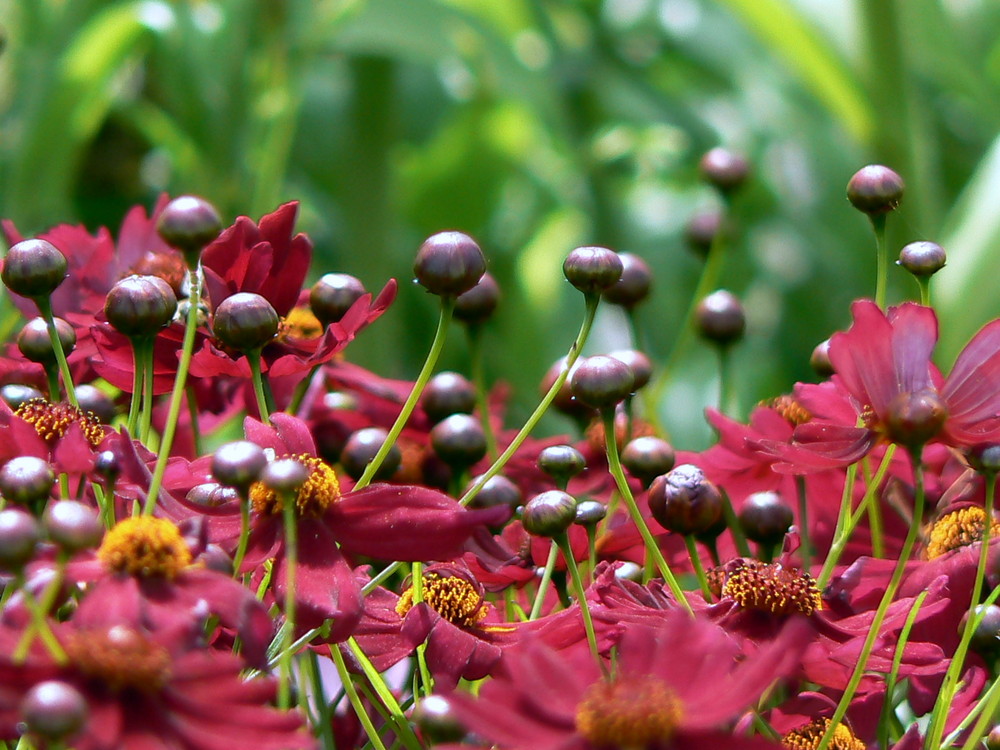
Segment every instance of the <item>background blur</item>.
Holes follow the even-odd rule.
[[[299,227],[317,243],[313,273],[353,273],[375,291],[391,276],[407,282],[421,239],[441,229],[460,229],[478,238],[505,295],[488,333],[488,374],[513,386],[511,422],[531,411],[542,374],[567,349],[582,319],[582,298],[562,279],[561,260],[577,244],[602,244],[644,256],[656,274],[654,296],[637,315],[653,359],[668,352],[702,264],[684,245],[683,229],[690,216],[716,199],[696,174],[700,154],[718,144],[744,151],[753,163],[752,179],[735,204],[737,239],[722,281],[747,303],[748,336],[734,354],[741,417],[758,401],[811,377],[807,359],[814,345],[849,322],[849,300],[874,294],[874,246],[868,222],[843,197],[848,178],[866,162],[886,162],[908,181],[903,208],[889,220],[891,249],[917,239],[938,240],[949,252],[949,266],[935,278],[934,294],[943,325],[939,361],[946,369],[970,333],[1000,312],[995,252],[1000,236],[1000,3],[990,0],[364,0],[143,0],[0,0],[0,213],[27,234],[63,221],[116,229],[130,204],[152,205],[159,192],[201,194],[217,204],[227,221],[243,213],[256,219],[286,200],[302,201]],[[404,282],[396,306],[349,350],[351,357],[389,376],[413,378],[426,354],[437,313],[437,301]],[[713,353],[698,344],[660,407],[679,447],[702,447],[710,438],[701,410],[716,399]],[[592,352],[628,345],[618,310],[606,310],[590,347]],[[890,300],[914,298],[918,287],[903,271],[891,268]],[[453,329],[444,366],[466,370],[466,345]]]

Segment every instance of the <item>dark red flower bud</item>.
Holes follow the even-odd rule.
[[[852,205],[861,212],[871,215],[883,214],[894,210],[901,200],[905,187],[902,178],[890,168],[880,165],[870,165],[862,168],[851,177],[847,187],[847,196]]]
[[[613,351],[608,355],[626,364],[632,370],[634,381],[634,390],[636,391],[648,384],[652,374],[653,367],[650,358],[642,352],[630,349]]]
[[[994,604],[986,605],[979,604],[974,609],[976,615],[983,614],[982,618],[973,632],[970,644],[980,655],[996,655],[1000,648],[1000,607]],[[967,611],[962,618],[959,629],[959,635],[963,632],[969,616]]]
[[[50,242],[40,239],[28,239],[13,245],[8,251],[4,259],[0,277],[5,285],[14,293],[31,298],[46,298],[63,282],[67,275],[67,261],[64,255]]]
[[[233,568],[234,562],[233,558],[220,546],[216,544],[208,544],[205,548],[196,558],[195,563],[201,565],[210,570],[218,572],[231,577],[234,572]]]
[[[364,286],[356,277],[347,274],[335,273],[328,273],[321,277],[311,288],[309,299],[310,308],[315,316],[325,328],[332,323],[340,321],[343,316],[358,299],[366,293]]]
[[[834,369],[829,354],[830,339],[826,339],[815,347],[810,358],[810,365],[817,374],[821,377],[831,377],[834,373]]]
[[[188,503],[204,508],[215,508],[240,501],[240,496],[236,489],[230,486],[225,486],[217,482],[205,482],[196,485],[189,490],[185,498]]]
[[[716,147],[705,153],[699,162],[699,170],[703,178],[723,193],[728,193],[736,190],[744,183],[749,173],[749,163],[743,155],[722,147]]]
[[[656,477],[669,472],[675,465],[675,452],[671,445],[663,439],[653,436],[642,436],[632,440],[624,446],[621,456],[621,462],[626,469],[646,486]]]
[[[631,368],[620,360],[609,356],[598,355],[582,359],[571,378],[571,388],[575,397],[583,403],[598,409],[603,409],[612,407],[630,395],[635,390],[635,379]]]
[[[591,499],[587,499],[577,502],[574,524],[585,526],[596,526],[599,522],[605,518],[607,511],[607,506],[603,503],[597,500]]]
[[[55,475],[49,463],[43,459],[32,456],[22,456],[9,460],[0,470],[0,493],[9,501],[25,505],[39,503],[47,499],[55,482]]]
[[[501,296],[499,287],[495,279],[490,273],[486,272],[472,288],[457,297],[454,310],[454,317],[467,324],[481,324],[490,318],[498,305]]]
[[[93,413],[103,424],[110,424],[118,414],[118,409],[112,397],[96,386],[89,384],[76,385],[76,397],[81,411]]]
[[[48,331],[46,321],[40,317],[36,317],[25,324],[19,333],[16,340],[18,349],[26,359],[44,365],[53,365],[57,360]],[[65,354],[72,352],[76,345],[77,338],[74,328],[66,321],[58,317],[54,319],[56,331]]]
[[[213,334],[224,344],[238,351],[253,351],[261,348],[275,337],[279,326],[279,316],[271,304],[262,295],[241,292],[226,298],[216,309],[213,325]]]
[[[157,232],[166,243],[182,251],[189,265],[194,267],[202,249],[217,238],[222,229],[222,221],[216,209],[204,199],[195,196],[185,195],[170,201],[162,211],[157,221]]]
[[[20,705],[21,716],[28,730],[49,740],[57,741],[71,736],[82,728],[87,719],[89,711],[86,700],[76,687],[64,682],[55,680],[47,680],[34,685],[26,694]]]
[[[227,443],[219,447],[212,456],[212,474],[220,483],[234,487],[244,495],[253,483],[258,480],[261,472],[268,462],[263,449],[255,443],[244,440],[240,440]]]
[[[48,504],[42,518],[42,522],[49,539],[67,551],[74,552],[99,546],[103,537],[104,528],[95,510],[89,506],[75,500],[63,500]]]
[[[105,314],[110,324],[123,335],[131,337],[151,337],[171,322],[177,310],[177,300],[173,290],[167,282],[156,276],[131,275],[117,282],[107,294],[105,305]]]
[[[536,536],[553,537],[567,530],[574,521],[576,512],[576,500],[566,492],[551,490],[536,495],[530,499],[524,507],[521,520],[524,528],[528,533]]]
[[[743,307],[738,298],[727,290],[719,290],[707,296],[698,304],[695,313],[696,326],[701,336],[720,345],[728,345],[741,338],[745,330],[746,322]]]
[[[928,241],[916,241],[908,244],[902,248],[897,263],[912,274],[919,277],[931,276],[944,267],[947,259],[945,250],[938,244]]]
[[[592,410],[577,400],[572,391],[569,378],[567,376],[551,404],[562,413],[574,418],[590,417]],[[562,357],[552,364],[543,377],[539,389],[541,394],[546,394],[566,367],[566,358]]]
[[[563,264],[564,275],[574,287],[586,294],[600,293],[617,283],[622,275],[624,266],[620,256],[612,250],[602,247],[586,246],[576,248],[569,253]]]
[[[648,492],[648,502],[653,518],[665,529],[682,534],[700,534],[715,526],[722,516],[722,498],[720,492],[704,475],[701,469],[691,464],[683,464],[653,481]]]
[[[653,277],[651,269],[644,259],[631,253],[620,253],[619,257],[623,266],[622,273],[618,281],[603,290],[602,296],[608,302],[630,309],[642,302],[649,294],[652,285]]]
[[[25,511],[19,508],[6,508],[0,512],[0,569],[9,570],[17,570],[33,558],[37,543],[41,537],[41,531],[35,518]]]
[[[891,400],[887,409],[886,426],[889,438],[894,442],[910,447],[922,446],[940,432],[947,418],[947,405],[935,389],[924,389],[914,393],[900,393]]]
[[[387,438],[389,433],[384,429],[379,427],[368,427],[356,431],[348,439],[341,453],[340,462],[346,473],[354,479],[361,478],[367,466],[374,458]],[[402,461],[402,453],[397,442],[389,451],[375,475],[375,479],[384,480],[390,478],[399,467]]]
[[[719,209],[706,209],[698,212],[691,217],[685,227],[685,239],[687,244],[696,255],[703,257],[708,254],[718,234],[726,230],[724,214]]]
[[[474,287],[486,271],[486,264],[484,256],[480,248],[472,238],[463,233],[455,231],[446,231],[430,236],[422,245],[417,255],[414,265],[414,273],[418,282],[433,294],[444,296],[458,296]]]
[[[480,420],[468,414],[452,414],[434,426],[430,432],[430,440],[435,453],[450,466],[457,469],[463,469],[474,464],[485,456],[487,447],[485,435]]]
[[[458,742],[465,737],[466,731],[456,716],[447,698],[437,695],[430,695],[419,702],[414,709],[411,717],[423,736],[434,744]]]
[[[269,462],[261,472],[260,481],[265,487],[278,493],[291,493],[297,491],[308,479],[311,471],[302,462],[292,458],[286,458]]]
[[[988,733],[985,739],[987,750],[1000,750],[1000,724],[992,728]]]
[[[498,474],[490,478],[470,502],[469,507],[476,508],[484,508],[500,506],[506,506],[513,510],[522,504],[523,496],[519,487],[507,477]],[[478,482],[481,477],[474,477],[467,486],[466,491]]]
[[[776,492],[762,491],[747,497],[739,514],[739,521],[746,536],[752,541],[767,545],[780,544],[793,522],[793,511]]]
[[[976,446],[967,451],[967,458],[970,466],[978,472],[988,475],[994,475],[1000,472],[1000,444],[991,443]]]
[[[106,450],[99,453],[95,459],[94,469],[96,473],[105,479],[108,483],[113,485],[114,481],[119,474],[121,469],[118,456],[114,451]]]
[[[421,405],[425,413],[432,422],[436,423],[453,414],[470,414],[476,407],[476,387],[466,378],[457,372],[445,371],[434,375],[427,384],[421,397]]]
[[[540,452],[537,461],[538,467],[549,476],[560,482],[565,482],[583,471],[586,467],[585,457],[575,448],[569,445],[548,446]]]
[[[17,408],[28,401],[38,398],[44,398],[43,394],[37,389],[31,386],[20,384],[9,384],[0,388],[0,396],[12,410],[17,410]]]

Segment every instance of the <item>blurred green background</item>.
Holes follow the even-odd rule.
[[[721,284],[743,296],[749,332],[734,354],[739,413],[811,376],[807,360],[814,345],[849,322],[849,300],[874,294],[874,247],[868,222],[843,197],[848,177],[866,162],[886,162],[908,181],[904,205],[889,222],[892,249],[919,238],[939,241],[949,252],[949,266],[935,278],[934,296],[942,321],[941,364],[946,368],[968,336],[1000,310],[994,251],[1000,237],[1000,3],[990,0],[398,0],[142,0],[0,0],[0,213],[29,234],[63,221],[116,229],[130,204],[152,205],[160,192],[202,194],[231,219],[242,213],[257,218],[288,199],[302,201],[299,227],[316,241],[314,276],[334,270],[356,275],[375,291],[391,276],[404,282],[395,307],[350,349],[351,357],[389,376],[414,378],[430,343],[437,303],[408,282],[421,239],[441,229],[460,229],[477,237],[504,292],[503,304],[486,332],[488,374],[513,386],[511,422],[531,411],[541,374],[567,349],[582,317],[582,298],[562,279],[561,260],[577,244],[601,244],[643,256],[655,270],[655,295],[637,310],[645,345],[655,362],[667,353],[701,270],[701,261],[684,246],[683,228],[693,213],[717,200],[696,172],[701,153],[719,144],[745,152],[753,164],[753,177],[733,208],[737,235]],[[678,446],[698,448],[710,439],[701,411],[717,398],[713,354],[701,344],[693,348],[659,407]],[[602,312],[590,352],[628,345],[623,315],[611,308]],[[466,370],[468,353],[460,331],[453,330],[443,366]],[[914,280],[891,268],[890,300],[916,297]]]

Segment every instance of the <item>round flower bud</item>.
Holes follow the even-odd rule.
[[[150,337],[171,323],[177,310],[177,299],[171,286],[164,280],[156,276],[131,275],[117,282],[107,294],[104,311],[109,323],[119,332],[128,337]]]
[[[564,414],[573,418],[589,420],[593,411],[577,400],[572,391],[569,377],[566,377],[551,405]],[[539,390],[541,395],[545,395],[566,368],[566,358],[562,357],[551,365],[543,377]],[[576,369],[577,362],[570,374]]]
[[[887,409],[886,426],[889,438],[894,442],[910,447],[923,445],[939,433],[947,420],[947,406],[938,392],[931,387],[912,393],[900,393],[891,400]]]
[[[993,475],[1000,473],[1000,444],[994,443],[977,445],[967,451],[967,459],[971,467],[982,474]]]
[[[585,294],[600,293],[617,283],[623,274],[624,266],[619,254],[605,247],[588,246],[576,248],[569,253],[563,264],[564,275],[574,287]]]
[[[250,351],[260,349],[275,337],[279,326],[279,316],[271,304],[263,296],[253,293],[238,293],[226,298],[216,309],[213,325],[213,334],[225,345],[238,351]]]
[[[204,565],[205,568],[221,573],[227,576],[233,576],[234,560],[222,547],[216,544],[208,544],[195,560],[196,564]]]
[[[501,296],[499,287],[495,279],[490,273],[486,272],[472,288],[457,297],[453,313],[455,318],[467,324],[481,324],[490,318],[498,305]]]
[[[32,456],[22,456],[9,460],[0,470],[0,493],[9,501],[25,505],[39,503],[47,499],[55,482],[55,475],[49,463],[43,459]]]
[[[834,369],[829,354],[830,339],[826,339],[815,347],[810,357],[810,365],[816,374],[822,377],[831,377],[834,373]]]
[[[871,215],[877,215],[889,212],[897,208],[904,192],[904,182],[896,172],[886,166],[878,165],[870,165],[862,168],[851,177],[847,187],[847,196],[852,205],[861,212]]]
[[[463,469],[474,464],[485,456],[487,447],[485,435],[480,420],[468,414],[452,414],[433,427],[430,432],[431,444],[435,452],[441,459],[454,468]]]
[[[347,274],[335,273],[328,273],[321,277],[312,287],[310,291],[309,302],[310,308],[315,316],[325,328],[335,322],[339,322],[354,303],[366,293],[364,286],[356,277]]]
[[[217,238],[222,229],[222,221],[216,209],[204,199],[194,196],[187,195],[176,198],[168,203],[158,217],[156,228],[159,235],[168,244],[182,251],[190,266],[194,267],[202,249]]]
[[[602,295],[607,302],[631,309],[640,303],[649,295],[653,278],[651,269],[644,259],[631,253],[619,253],[623,268],[622,273],[618,281],[603,290]]]
[[[261,471],[260,480],[265,487],[278,493],[288,493],[295,492],[309,479],[310,470],[301,462],[292,458],[286,458],[269,462]]]
[[[234,487],[244,495],[252,484],[258,480],[261,472],[267,463],[267,459],[263,449],[255,443],[244,440],[240,440],[227,443],[219,447],[213,455],[211,471],[213,475],[220,483]]]
[[[524,506],[521,520],[524,528],[529,534],[537,536],[552,537],[566,531],[575,520],[576,512],[576,501],[572,496],[565,492],[557,490],[550,490],[534,496]]]
[[[704,475],[701,469],[691,464],[683,464],[653,481],[648,492],[648,502],[653,517],[664,529],[685,535],[701,533],[714,526],[722,516],[722,498],[720,492]]]
[[[17,346],[22,355],[28,360],[44,365],[53,365],[57,360],[48,331],[46,321],[40,317],[36,317],[25,324],[19,333],[16,340]],[[77,339],[75,331],[70,323],[57,316],[54,320],[56,331],[65,354],[69,354],[75,348]]]
[[[545,473],[557,481],[564,483],[581,472],[586,468],[586,462],[584,457],[575,447],[568,445],[557,445],[545,448],[540,453],[537,460],[538,467]]]
[[[727,290],[719,290],[707,296],[698,304],[695,313],[696,326],[700,335],[709,340],[720,345],[729,345],[743,336],[746,323],[743,307],[738,298]]]
[[[21,509],[8,507],[0,512],[0,569],[11,570],[19,569],[34,557],[35,548],[41,537],[41,533],[38,523],[33,516]]]
[[[502,475],[495,475],[488,480],[470,502],[469,507],[476,508],[484,508],[500,506],[506,506],[513,510],[522,504],[523,498],[522,492],[514,482]],[[468,483],[467,490],[477,483],[481,477],[476,477]]]
[[[113,484],[120,472],[120,462],[117,454],[111,450],[106,450],[99,453],[95,459],[94,469],[97,474],[105,479],[109,484]]]
[[[617,580],[627,580],[635,582],[642,582],[644,572],[643,567],[638,564],[631,561],[622,561],[617,564],[614,571],[614,575]]]
[[[189,490],[186,496],[187,503],[204,508],[216,508],[231,503],[236,503],[240,501],[240,497],[235,488],[214,482],[205,482],[196,485]]]
[[[104,528],[95,510],[89,506],[74,500],[62,500],[48,505],[42,517],[42,522],[49,539],[67,551],[74,552],[95,547],[100,544],[104,534]]]
[[[916,241],[908,244],[901,249],[897,264],[901,266],[915,276],[922,277],[931,276],[946,265],[946,252],[940,245],[929,241]]]
[[[979,604],[975,609],[976,615],[983,613],[982,618],[973,633],[970,644],[978,653],[988,655],[997,653],[1000,649],[1000,607],[994,604],[986,605]],[[963,615],[959,629],[959,633],[963,632],[969,616],[968,611]]]
[[[15,410],[24,403],[33,399],[40,398],[44,398],[42,392],[32,386],[21,384],[8,384],[0,388],[0,396],[12,410]]]
[[[632,370],[634,381],[634,390],[638,390],[645,386],[649,381],[651,377],[653,367],[650,358],[645,354],[637,350],[628,349],[626,350],[617,350],[609,353],[610,356],[626,364]]]
[[[435,744],[458,742],[464,738],[466,733],[447,698],[439,695],[430,695],[419,701],[413,711],[411,718],[415,725],[419,728],[421,735]]]
[[[434,375],[427,384],[421,397],[421,405],[425,413],[432,422],[436,423],[453,414],[470,414],[476,407],[476,388],[465,376],[447,370]]]
[[[621,360],[608,356],[599,355],[582,359],[571,378],[571,388],[574,395],[583,403],[598,409],[610,408],[622,401],[634,391],[635,381],[631,368]]]
[[[793,522],[793,514],[791,509],[776,492],[761,491],[747,497],[739,513],[739,521],[747,538],[760,544],[773,545],[781,542]]]
[[[687,245],[696,255],[703,257],[707,256],[718,234],[726,230],[724,215],[720,210],[714,208],[702,210],[692,216],[686,225],[684,234]]]
[[[749,172],[749,165],[745,157],[731,150],[721,147],[716,147],[705,153],[699,163],[699,170],[703,178],[723,193],[729,193],[739,188],[745,181]]]
[[[986,734],[986,744],[987,750],[1000,750],[1000,725],[996,725]]]
[[[587,526],[596,526],[599,522],[605,518],[607,511],[605,504],[597,500],[591,499],[585,499],[577,503],[574,522],[578,525]]]
[[[433,294],[444,296],[458,296],[474,287],[486,271],[486,264],[484,256],[480,248],[472,238],[463,233],[455,231],[447,231],[435,234],[425,240],[418,252],[414,265],[414,273],[418,282]]]
[[[348,439],[340,455],[340,463],[350,477],[357,479],[362,476],[368,464],[373,460],[387,438],[389,433],[384,429],[379,427],[368,427],[356,431]],[[402,461],[402,453],[397,442],[392,446],[375,475],[375,479],[384,480],[390,478],[399,467]]]
[[[79,407],[85,412],[92,412],[104,424],[110,424],[119,413],[112,397],[99,388],[90,384],[76,385],[76,394]]]
[[[85,698],[76,687],[61,681],[50,680],[36,683],[26,694],[20,705],[21,716],[28,730],[49,740],[60,740],[71,736],[82,728],[88,716],[88,705]]]
[[[46,298],[63,282],[67,275],[67,261],[64,255],[50,242],[40,239],[28,239],[13,245],[8,251],[3,261],[0,277],[5,285],[14,293],[31,298]]]
[[[653,436],[642,436],[633,439],[624,446],[621,455],[621,462],[628,471],[642,482],[644,486],[648,486],[654,478],[668,472],[675,466],[675,452],[671,445],[663,439]]]

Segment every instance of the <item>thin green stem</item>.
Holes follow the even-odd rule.
[[[535,620],[540,616],[544,600],[548,590],[559,551],[558,545],[552,540],[546,564],[543,569],[543,573],[529,614],[529,621]]]
[[[45,371],[50,397],[51,403],[58,403],[61,399],[61,390],[59,380],[59,371],[57,363],[48,363],[43,366]]]
[[[154,341],[148,341],[143,353],[144,363],[143,367],[144,373],[143,401],[141,424],[142,443],[148,447],[152,431],[152,418],[154,406],[154,395],[153,391],[154,375]],[[195,455],[199,455],[196,449]]]
[[[562,532],[555,539],[555,543],[562,552],[575,588],[583,620],[588,643],[592,656],[597,664],[604,670],[604,664],[599,652],[593,621],[586,597],[586,591],[566,532]]]
[[[266,397],[265,396],[263,382],[263,375],[261,369],[261,349],[256,349],[245,353],[251,370],[252,380],[255,397],[261,422],[265,424],[270,424],[270,414]]]
[[[233,571],[236,576],[239,576],[242,565],[248,544],[250,529],[250,504],[248,492],[240,491],[241,528],[240,537],[238,543],[233,562]]]
[[[814,552],[809,531],[808,497],[805,477],[800,475],[795,478],[798,500],[798,511],[800,546],[799,553],[802,563],[802,567],[806,572],[810,572]]]
[[[323,748],[334,748],[335,744],[332,727],[332,717],[321,674],[317,655],[314,651],[308,650],[306,664],[310,681],[312,697],[316,705],[317,719],[315,723]]]
[[[296,600],[297,550],[297,523],[294,499],[286,494],[282,499],[282,508],[285,539],[285,567],[286,579],[284,608],[285,622],[284,634],[280,660],[280,676],[278,696],[279,707],[286,709],[291,706],[292,661],[293,651],[292,645],[296,621]]]
[[[137,436],[141,434],[138,429],[143,388],[145,364],[146,360],[144,355],[145,343],[144,339],[133,338],[131,342],[133,357],[133,385],[127,422],[127,428],[130,435]]]
[[[696,541],[693,535],[687,534],[684,537],[685,544],[701,589],[703,596],[707,602],[713,602],[713,596],[709,587],[707,579],[696,545]]]
[[[363,705],[353,682],[353,677],[347,668],[345,661],[338,647],[334,644],[329,644],[329,650],[348,698],[373,747],[377,750],[386,750],[378,732]]]
[[[404,745],[411,750],[420,750],[420,744],[404,714],[402,709],[383,677],[376,669],[355,639],[352,637],[346,642],[372,688],[388,712],[389,719]]]
[[[932,306],[930,285],[931,281],[929,276],[917,276],[916,278],[920,291],[920,304],[928,308]]]
[[[885,699],[881,713],[881,718],[878,725],[879,747],[886,748],[890,747],[889,736],[890,716],[892,712],[892,698],[901,664],[910,633],[920,609],[928,594],[927,590],[923,591],[915,598],[902,628],[894,651],[891,669],[886,678]]]
[[[886,239],[886,213],[870,216],[876,240],[877,264],[875,301],[880,308],[885,309],[888,272],[888,253]]]
[[[365,488],[372,481],[411,415],[423,391],[433,372],[440,354],[443,349],[455,302],[455,297],[446,296],[441,298],[441,310],[431,349],[407,399],[378,452],[369,464],[355,486],[355,491]]]
[[[51,344],[56,358],[66,394],[67,400],[72,406],[79,406],[65,353],[56,328],[51,302],[47,296],[43,298],[34,298],[36,303],[45,321]]]

